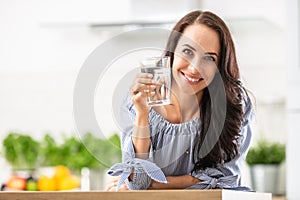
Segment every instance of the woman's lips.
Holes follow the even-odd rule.
[[[202,80],[204,79],[198,76],[194,76],[185,74],[186,73],[181,72],[181,73],[184,77],[186,81],[187,81],[191,84],[197,84]]]

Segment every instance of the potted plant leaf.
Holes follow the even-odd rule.
[[[40,143],[32,138],[31,136],[13,132],[11,132],[4,138],[3,143],[3,150],[6,161],[11,165],[13,170],[34,170],[37,166],[40,153]]]
[[[278,194],[278,184],[280,165],[284,162],[285,158],[285,145],[280,143],[272,143],[265,140],[259,140],[256,146],[250,148],[246,158],[246,161],[250,168],[251,181],[252,185],[252,189],[261,192],[269,192],[273,194]]]

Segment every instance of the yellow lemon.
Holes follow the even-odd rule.
[[[64,177],[65,178],[59,180],[57,183],[57,189],[60,190],[68,190],[75,189],[79,187],[80,187],[80,180],[77,176],[73,175],[68,175],[70,176]]]
[[[54,170],[54,177],[57,179],[63,179],[63,178],[68,176],[71,175],[70,171],[67,167],[62,165],[59,165],[55,167]]]
[[[52,176],[51,178],[43,175],[43,176],[40,177],[37,183],[37,186],[38,190],[43,191],[52,191],[56,190],[56,182],[54,178]]]

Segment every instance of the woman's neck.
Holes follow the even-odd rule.
[[[202,93],[196,94],[188,94],[182,93],[179,89],[178,93],[175,89],[174,91],[174,95],[176,98],[176,99],[178,102],[179,109],[181,110],[181,118],[182,122],[186,122],[199,117],[200,115],[200,110],[199,103],[201,99],[202,95]]]
[[[161,107],[156,107],[154,108],[156,112],[160,113],[166,120],[172,123],[182,123],[187,122],[200,116],[200,111],[199,102],[201,101],[203,92],[201,92],[197,94],[187,94],[182,92],[179,87],[173,86],[172,85],[171,103],[170,105],[166,105]]]

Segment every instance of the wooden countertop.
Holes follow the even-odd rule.
[[[133,200],[164,200],[168,199],[175,200],[187,199],[192,200],[242,200],[272,200],[272,195],[269,193],[263,193],[247,192],[227,190],[148,190],[144,191],[133,191],[115,192],[93,191],[83,192],[85,191],[77,191],[43,192],[28,192],[24,191],[20,192],[0,192],[0,200],[20,200],[18,199],[27,200],[100,200],[104,199],[115,200],[124,200],[128,199]]]
[[[286,197],[282,196],[275,196],[271,198],[273,199],[271,200],[286,200]]]

